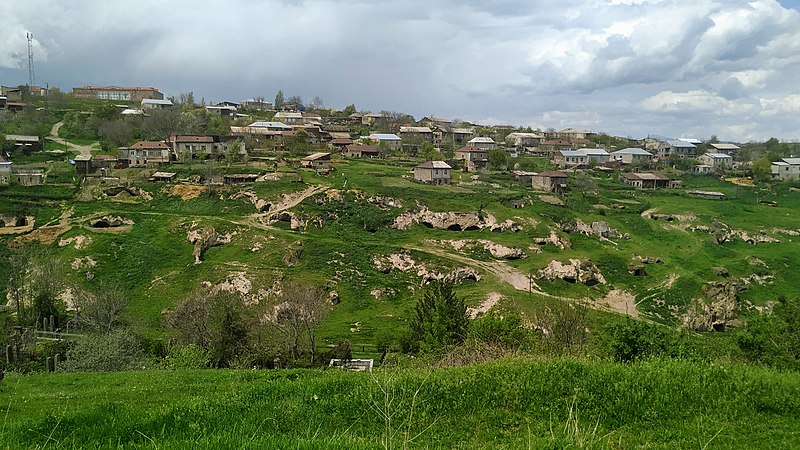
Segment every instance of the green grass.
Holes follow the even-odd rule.
[[[423,369],[368,373],[302,370],[282,371],[236,371],[232,370],[8,376],[0,386],[6,411],[1,438],[7,448],[266,448],[382,448],[381,442],[392,432],[391,447],[402,447],[407,433],[414,448],[554,448],[577,447],[604,448],[793,448],[800,445],[800,375],[744,366],[695,364],[677,361],[651,361],[627,366],[607,362],[506,360],[477,366],[431,371]],[[379,411],[387,411],[394,417],[388,425]]]

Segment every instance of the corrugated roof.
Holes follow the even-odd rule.
[[[169,148],[165,142],[143,141],[139,141],[128,148],[133,149],[156,149],[165,150]]]
[[[262,128],[280,128],[289,130],[293,128],[292,127],[281,122],[271,121],[257,121],[249,125],[249,127]]]
[[[666,141],[666,143],[673,147],[680,148],[695,148],[697,147],[693,144],[679,139],[671,139]]]
[[[301,160],[306,161],[311,161],[327,157],[329,158],[330,157],[330,153],[324,152],[318,152],[305,157]]]
[[[495,143],[495,142],[492,138],[488,137],[476,137],[467,142],[472,143]]]
[[[398,136],[394,134],[378,133],[374,133],[369,135],[370,140],[371,139],[380,140],[391,140],[393,141],[400,140],[402,139]]]
[[[428,169],[452,169],[449,165],[443,161],[428,161],[416,166],[417,168]]]
[[[172,106],[173,105],[172,101],[168,100],[150,99],[144,99],[140,102],[143,104],[150,104],[163,105]]]
[[[731,159],[733,158],[729,155],[721,153],[712,153],[708,152],[710,153],[706,153],[702,156],[706,156],[709,157],[716,159]]]
[[[782,158],[782,160],[790,165],[800,165],[800,158]]]
[[[560,178],[566,178],[568,177],[566,173],[559,171],[545,171],[547,172],[542,172],[535,175],[533,175],[539,177]]]
[[[632,148],[628,147],[630,148],[625,148],[614,152],[611,154],[617,155],[626,154],[646,156],[653,156],[652,154],[640,148]]]
[[[400,132],[402,133],[406,132],[413,133],[432,133],[432,130],[428,127],[400,127]]]
[[[559,152],[562,156],[567,157],[586,157],[587,153],[583,150],[560,150]]]
[[[473,146],[466,146],[456,150],[456,152],[463,153],[487,153],[487,149],[483,149]]]

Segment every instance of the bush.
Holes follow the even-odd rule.
[[[68,354],[67,360],[61,364],[61,369],[68,372],[94,372],[117,371],[129,371],[143,369],[147,367],[139,341],[127,331],[119,330],[105,335],[89,335],[77,341]]]
[[[415,309],[415,313],[411,323],[412,341],[419,345],[419,349],[424,352],[437,352],[448,346],[459,344],[465,339],[469,322],[466,305],[464,301],[455,294],[452,283],[438,281],[431,284],[426,290],[422,298],[418,300]]]
[[[678,334],[662,326],[654,325],[626,317],[624,322],[612,325],[606,334],[608,348],[613,359],[619,362],[631,362],[654,357],[668,357],[673,358],[690,356],[686,346]]]
[[[204,349],[198,345],[192,343],[186,346],[174,346],[169,349],[169,352],[163,361],[165,368],[174,370],[181,369],[198,369],[207,368],[211,361],[211,355],[209,351]]]
[[[800,369],[800,301],[781,298],[774,307],[771,315],[757,316],[748,320],[744,327],[735,333],[736,342],[748,361],[769,365],[773,367],[796,370]]]
[[[517,313],[511,313],[504,316],[491,311],[486,315],[472,322],[469,328],[469,338],[489,344],[499,345],[507,348],[514,349],[522,347],[529,336],[526,330],[521,316]]]

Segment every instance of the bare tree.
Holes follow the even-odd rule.
[[[569,304],[561,303],[546,310],[541,320],[540,327],[548,331],[548,336],[553,348],[557,353],[571,355],[580,351],[589,336],[588,329],[588,314],[587,307],[581,303]]]
[[[119,284],[113,284],[101,283],[96,292],[78,292],[74,299],[75,305],[79,319],[92,328],[102,333],[107,334],[111,333],[119,324],[122,311],[127,307],[128,299],[126,294]]]
[[[281,302],[275,307],[272,321],[278,331],[284,338],[285,343],[294,359],[300,358],[302,344],[307,345],[312,365],[315,359],[316,335],[317,328],[327,316],[330,304],[326,297],[322,288],[306,284],[295,283],[284,286]]]
[[[5,259],[8,265],[8,276],[6,285],[7,289],[7,299],[15,306],[18,324],[21,324],[24,316],[24,310],[25,289],[28,283],[29,271],[32,258],[32,253],[31,248],[23,244],[13,244],[9,246],[10,253]]]
[[[311,109],[318,110],[320,110],[324,108],[324,102],[322,98],[318,96],[315,96],[309,105]]]

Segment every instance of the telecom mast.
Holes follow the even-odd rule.
[[[29,80],[28,85],[29,89],[33,87],[35,82],[33,60],[33,51],[32,44],[33,34],[29,32],[26,33],[28,48],[28,58]]]

